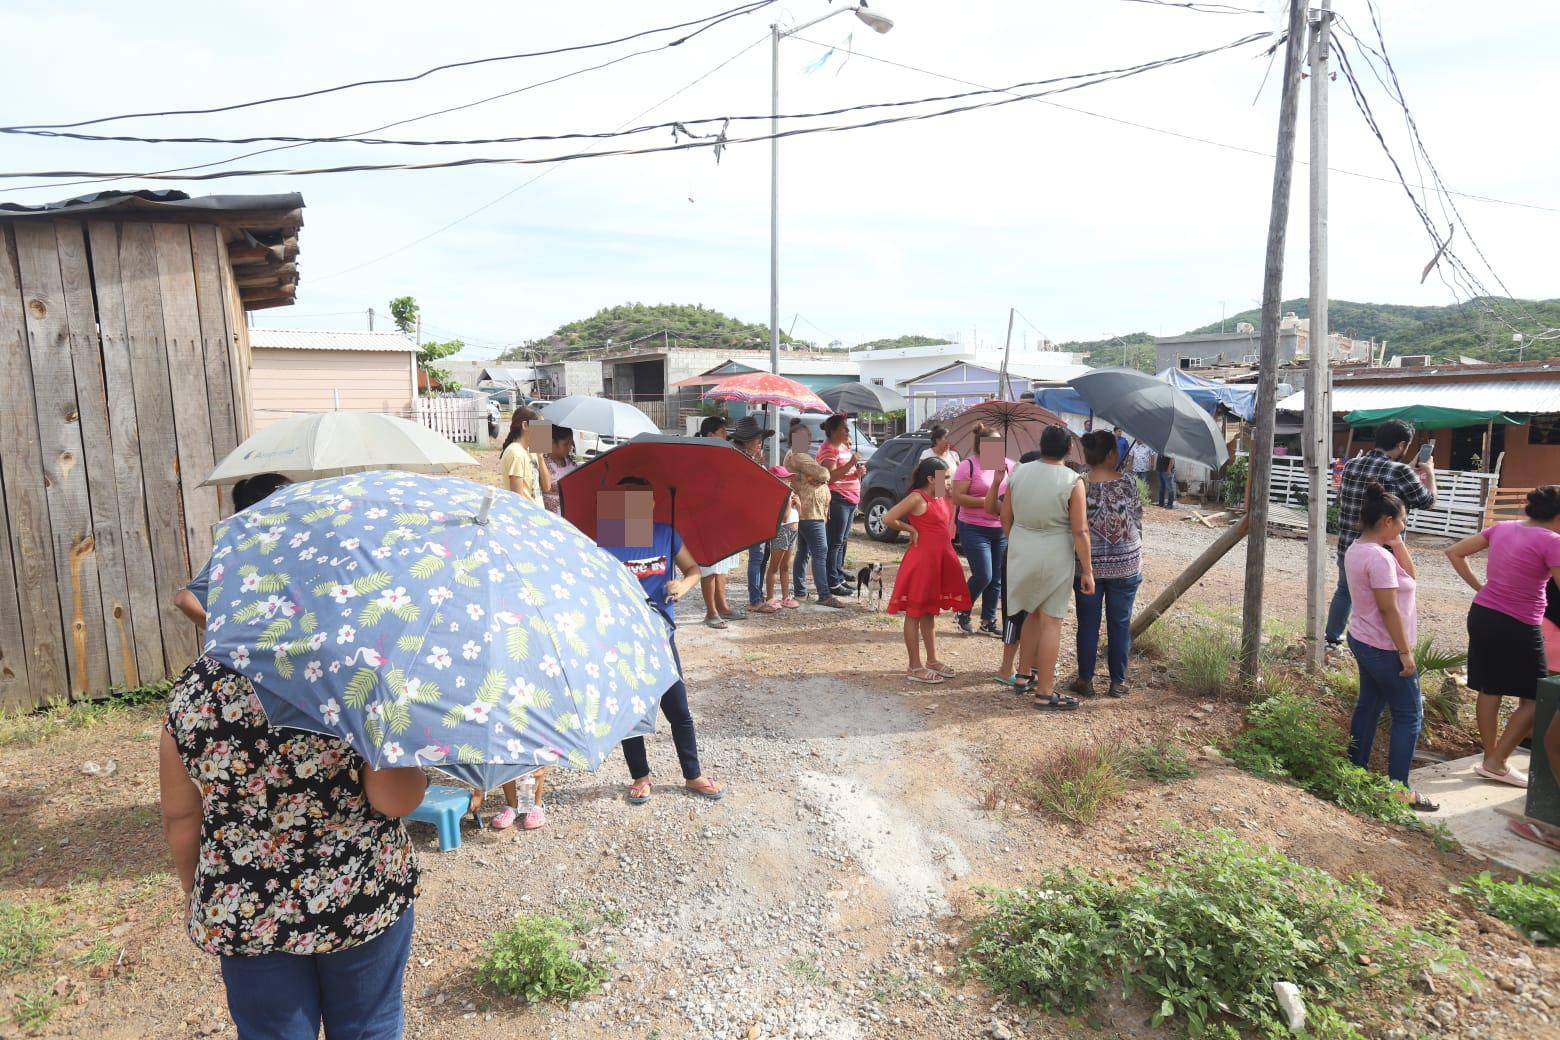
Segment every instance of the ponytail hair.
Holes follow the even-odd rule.
[[[1386,490],[1382,484],[1375,480],[1366,485],[1363,503],[1361,509],[1361,527],[1362,531],[1374,528],[1383,520],[1389,518],[1403,518],[1407,511],[1400,496]]]
[[[1103,430],[1095,430],[1082,435],[1081,442],[1085,461],[1091,466],[1099,466],[1104,464],[1113,452],[1118,451],[1118,445],[1114,436]]]
[[[920,460],[913,472],[910,490],[913,491],[922,489],[929,486],[935,473],[948,468],[942,460],[934,457]]]
[[[1551,484],[1535,488],[1527,493],[1524,511],[1529,518],[1542,522],[1548,522],[1560,515],[1560,484]]]
[[[996,432],[984,422],[977,422],[972,431],[971,452],[978,455],[980,445],[983,439],[991,436]]]
[[[522,438],[527,424],[540,419],[540,414],[529,407],[523,406],[516,409],[512,416],[510,429],[501,449],[506,450],[513,443]]]

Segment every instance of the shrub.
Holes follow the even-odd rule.
[[[1513,925],[1540,945],[1560,942],[1560,868],[1552,868],[1528,878],[1502,882],[1487,872],[1471,877],[1464,886],[1454,887],[1452,891],[1469,899],[1478,909]]]
[[[1055,815],[1086,826],[1094,821],[1104,807],[1118,798],[1125,789],[1125,778],[1114,756],[1110,752],[1094,747],[1064,749],[1037,767],[1031,793],[1042,808]]]
[[[1349,810],[1389,822],[1408,824],[1417,820],[1413,810],[1395,796],[1399,786],[1385,776],[1357,767],[1344,756],[1348,744],[1344,733],[1319,713],[1313,700],[1291,693],[1282,693],[1263,700],[1247,710],[1247,728],[1237,735],[1231,748],[1231,759],[1241,768],[1271,779],[1291,779],[1306,791]]]
[[[1163,782],[1195,776],[1195,770],[1185,752],[1179,745],[1168,739],[1161,739],[1144,742],[1128,748],[1120,755],[1120,763],[1123,770],[1129,776]]]
[[[477,968],[477,981],[499,993],[531,1003],[552,999],[572,1000],[594,991],[608,977],[605,967],[576,956],[577,944],[570,936],[574,926],[562,918],[521,915],[509,926],[490,937],[486,955]]]
[[[44,909],[24,903],[0,901],[0,976],[9,976],[28,970],[54,947],[55,931],[49,915]]]
[[[1377,890],[1343,882],[1268,849],[1252,846],[1225,831],[1193,832],[1187,846],[1155,859],[1147,875],[1130,882],[1108,883],[1070,873],[1045,875],[1038,891],[997,894],[990,901],[991,913],[976,924],[965,965],[988,984],[1016,1001],[1069,1012],[1085,1009],[1114,975],[1125,989],[1158,1001],[1151,1026],[1174,1020],[1192,1035],[1235,1036],[1242,1029],[1273,1040],[1290,1035],[1272,993],[1275,981],[1291,981],[1300,987],[1311,1014],[1311,1037],[1353,1038],[1359,1035],[1344,1016],[1372,1011],[1428,970],[1443,970],[1458,953],[1434,935],[1389,923],[1376,906]]]
[[[1140,504],[1145,508],[1154,505],[1154,497],[1149,487],[1148,483],[1145,479],[1135,477],[1134,482]]]
[[[1222,485],[1222,496],[1224,504],[1231,507],[1239,507],[1244,505],[1248,471],[1248,459],[1243,456],[1232,460],[1227,465]]]

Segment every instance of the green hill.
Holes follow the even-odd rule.
[[[1505,298],[1489,298],[1460,305],[1426,306],[1361,303],[1343,300],[1329,300],[1329,322],[1333,330],[1351,338],[1385,340],[1388,356],[1425,354],[1444,361],[1464,356],[1493,361],[1517,360],[1510,329],[1489,313],[1486,304],[1520,328],[1533,330],[1560,328],[1560,300],[1516,300]],[[1123,342],[1132,366],[1151,372],[1154,364],[1153,336],[1142,331],[1116,337],[1059,344],[1059,350],[1091,352],[1091,366],[1122,365]],[[1191,330],[1187,334],[1215,333],[1223,329],[1233,331],[1239,321],[1260,325],[1260,310],[1251,309]],[[1527,343],[1522,355],[1526,360],[1560,356],[1560,340]],[[1283,301],[1280,313],[1292,312],[1303,318],[1309,318],[1308,297]]]
[[[934,337],[916,334],[911,334],[890,338],[885,338],[858,343],[853,349],[860,350],[876,350],[910,348],[935,345],[948,342],[945,337]]]
[[[651,350],[663,342],[673,346],[708,349],[766,349],[769,342],[769,326],[744,322],[702,305],[628,303],[602,309],[590,317],[561,325],[551,334],[505,352],[498,360],[511,360],[550,357],[569,351],[621,349],[643,341],[643,349]],[[782,343],[800,342],[793,339],[782,330],[780,336]]]

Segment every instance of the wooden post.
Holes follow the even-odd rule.
[[[1240,667],[1241,676],[1249,681],[1257,676],[1262,634],[1262,607],[1278,358],[1278,343],[1285,237],[1288,220],[1298,102],[1299,68],[1304,41],[1306,4],[1301,0],[1290,0],[1279,123],[1264,277],[1258,389],[1256,404],[1256,427],[1249,459],[1249,534],[1245,572]]]
[[[1331,464],[1332,430],[1328,313],[1328,196],[1328,54],[1332,0],[1323,0],[1311,34],[1310,89],[1310,362],[1307,373],[1305,420],[1306,431],[1304,456],[1308,478],[1308,523],[1306,605],[1306,659],[1309,670],[1320,673],[1326,662],[1325,632],[1327,611],[1327,581],[1329,548],[1327,538],[1327,495]]]
[[[1135,639],[1156,621],[1197,581],[1235,546],[1248,533],[1250,517],[1249,511],[1236,524],[1225,531],[1201,554],[1147,607],[1137,613],[1131,624],[1131,636]]]

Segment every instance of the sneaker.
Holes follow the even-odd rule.
[[[1107,696],[1113,698],[1123,698],[1129,693],[1129,687],[1124,683],[1116,683],[1112,682],[1107,691]]]
[[[848,606],[841,598],[832,595],[819,601],[819,605],[826,607],[838,609],[844,609]]]
[[[977,631],[982,635],[1001,638],[1002,634],[1000,627],[994,620],[984,620]]]
[[[512,807],[506,807],[489,821],[488,826],[494,831],[505,830],[514,824],[518,814],[516,809]]]
[[[1095,693],[1092,677],[1086,678],[1077,675],[1069,685],[1068,689],[1081,698],[1093,697]]]
[[[971,615],[966,612],[956,612],[955,616],[956,624],[960,632],[966,635],[974,635],[974,630],[971,623]]]
[[[849,586],[843,584],[830,588],[831,595],[837,598],[843,598],[848,597],[854,594],[855,590]]]

